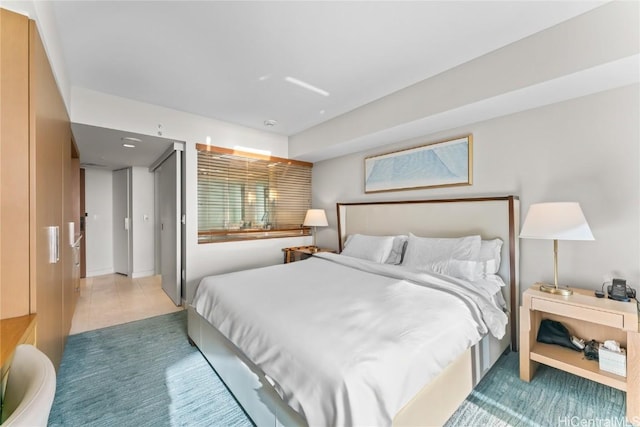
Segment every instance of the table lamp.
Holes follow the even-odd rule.
[[[316,227],[321,226],[328,226],[327,218],[324,209],[309,209],[306,213],[305,220],[304,218],[303,226],[313,227],[312,233],[313,235],[313,247],[317,249],[316,240]]]
[[[540,291],[567,296],[573,293],[570,289],[558,287],[558,240],[595,240],[578,202],[557,202],[555,203],[538,203],[530,206],[520,234],[520,238],[545,239],[554,240],[554,284],[541,284]]]

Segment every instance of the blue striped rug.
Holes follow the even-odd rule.
[[[625,402],[626,394],[618,390],[541,364],[530,383],[522,382],[519,377],[519,362],[518,353],[510,353],[502,356],[448,421],[446,427],[461,426],[498,426],[621,427],[628,426],[625,416],[626,407]]]
[[[252,426],[251,422],[196,348],[187,343],[186,312],[182,311],[135,322],[69,336],[58,375],[57,391],[49,421],[50,426]],[[517,353],[511,353],[502,357],[450,419],[446,426],[625,426],[625,393],[542,365],[530,384],[519,380]]]
[[[57,378],[57,389],[48,425],[69,427],[83,426],[252,426],[251,422],[197,349],[188,344],[186,326],[186,310],[174,313],[125,324],[69,336]]]

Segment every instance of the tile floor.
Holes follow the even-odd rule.
[[[115,274],[107,275],[81,279],[80,292],[71,326],[70,334],[75,334],[87,331],[106,327],[182,310],[183,308],[175,305],[161,288],[161,276],[154,276],[132,279],[126,276]]]

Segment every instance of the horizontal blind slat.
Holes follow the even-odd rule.
[[[301,227],[306,212],[311,206],[311,167],[281,162],[272,162],[212,151],[198,151],[198,227],[200,235],[212,230],[227,230],[232,231],[249,228],[262,228],[272,230]],[[224,237],[217,236],[215,241],[223,241]],[[228,240],[237,240],[236,236]]]

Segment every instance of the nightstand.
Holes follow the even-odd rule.
[[[304,246],[283,248],[282,250],[284,253],[284,264],[297,261],[305,259],[311,256],[315,253],[322,252],[331,252],[335,253],[335,250],[324,248],[318,248],[311,245],[309,246]]]
[[[636,299],[629,302],[620,302],[605,298],[595,298],[593,290],[573,289],[574,294],[569,296],[556,295],[539,291],[539,285],[534,285],[523,293],[523,304],[520,310],[520,378],[527,383],[531,380],[539,363],[547,365],[615,388],[626,392],[627,419],[634,424],[640,425],[640,329]],[[587,341],[593,339],[600,342],[613,339],[621,343],[627,350],[627,378],[600,370],[598,361],[587,360],[582,353],[559,346],[541,343],[536,341],[539,326],[542,319],[549,319],[561,322],[573,334]]]

